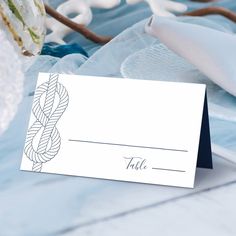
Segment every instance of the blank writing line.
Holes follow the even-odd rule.
[[[85,140],[81,140],[69,139],[69,141],[74,142],[90,143],[95,144],[107,145],[120,146],[130,147],[139,148],[156,149],[167,151],[184,152],[188,152],[187,150],[181,149],[174,149],[158,147],[144,146],[131,145],[125,144],[112,143],[104,142],[100,142]]]
[[[180,170],[172,169],[158,168],[154,168],[154,167],[151,169],[158,170],[169,171],[182,172],[187,172],[184,170]]]

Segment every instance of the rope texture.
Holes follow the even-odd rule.
[[[61,141],[60,135],[56,127],[58,121],[66,109],[68,105],[69,99],[68,93],[64,86],[58,82],[59,74],[50,74],[49,81],[44,83],[38,87],[35,93],[32,111],[36,119],[32,126],[28,130],[24,152],[29,159],[33,162],[32,171],[40,172],[42,168],[42,164],[49,161],[55,157],[60,149]],[[38,144],[37,150],[35,150],[33,144],[35,141],[36,136],[40,130],[42,134],[39,139]],[[55,100],[57,94],[59,98],[58,105],[54,104],[56,99]],[[45,100],[43,105],[42,100]],[[46,96],[43,95],[46,94]]]

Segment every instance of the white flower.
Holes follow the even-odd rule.
[[[8,40],[4,31],[0,29],[0,40],[1,44],[0,57],[0,70],[1,74],[0,79],[0,135],[6,130],[10,122],[13,118],[17,111],[18,105],[22,98],[23,90],[23,86],[24,76],[22,68],[21,58],[20,58],[19,54],[12,44],[12,42]]]

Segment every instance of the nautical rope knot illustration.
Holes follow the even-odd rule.
[[[47,162],[54,158],[57,154],[60,148],[61,142],[60,135],[56,127],[58,121],[66,109],[68,105],[69,99],[68,93],[64,86],[58,82],[59,74],[50,74],[48,81],[42,84],[36,89],[34,99],[32,110],[36,120],[29,129],[27,135],[25,147],[24,151],[26,155],[33,163],[32,171],[40,172],[42,168],[42,164]],[[33,147],[37,145],[37,149]]]

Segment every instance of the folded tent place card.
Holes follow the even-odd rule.
[[[35,93],[25,145],[21,167],[22,170],[108,179],[156,184],[186,187],[194,187],[196,166],[208,168],[212,168],[212,162],[210,142],[206,89],[205,85],[197,84],[110,78],[69,75],[64,75],[40,73]]]

